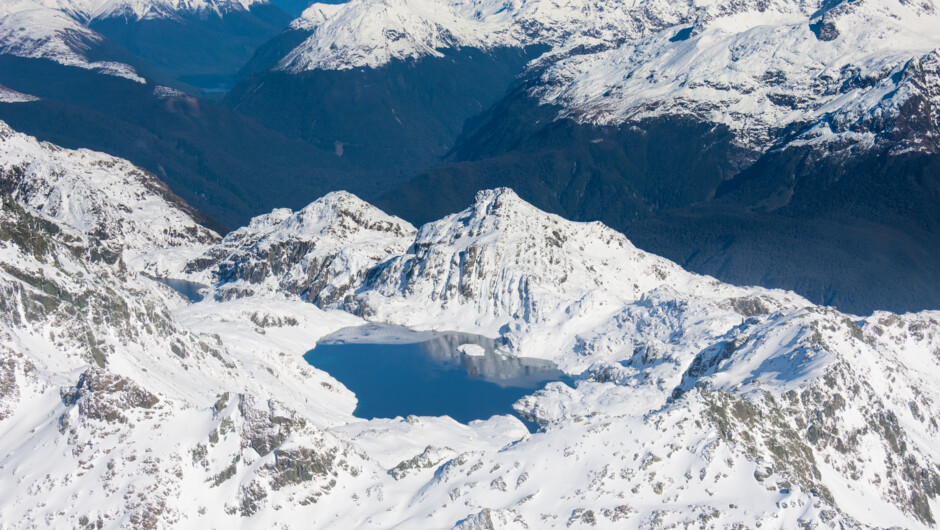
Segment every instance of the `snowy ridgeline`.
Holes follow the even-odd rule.
[[[198,228],[187,210],[127,163],[89,152],[64,150],[3,129],[0,165],[0,429],[0,519],[5,527],[68,526],[204,528],[210,526],[349,528],[494,528],[702,526],[932,527],[939,516],[940,313],[851,315],[811,304],[792,293],[725,285],[638,250],[619,234],[598,223],[575,223],[541,212],[505,189],[482,192],[468,209],[417,229],[345,193],[332,193],[299,212],[278,209],[220,240]],[[509,415],[463,425],[443,416],[365,421],[352,417],[356,397],[329,375],[306,364],[301,356],[323,336],[370,321],[500,336],[500,354],[550,358],[576,379],[576,389],[557,382],[514,405],[519,413],[544,427],[532,435]],[[210,284],[205,300],[192,305],[150,274]]]
[[[88,27],[89,22],[120,17],[126,21],[155,20],[173,20],[183,16],[205,16],[210,13],[219,16],[238,11],[247,11],[255,4],[266,4],[268,0],[3,0],[0,4],[0,55],[7,54],[20,57],[52,60],[61,64],[88,69],[104,74],[122,77],[141,83],[147,82],[131,65],[110,61],[98,61],[90,59],[105,42],[105,37]]]
[[[817,141],[835,134],[855,142],[871,142],[873,131],[888,126],[910,98],[925,97],[937,102],[940,37],[940,13],[934,0],[915,2],[889,0],[843,1],[748,0],[731,3],[704,0],[692,2],[596,0],[473,1],[451,0],[355,0],[341,5],[313,4],[291,27],[311,35],[282,59],[277,67],[292,72],[381,67],[392,61],[439,57],[447,49],[547,46],[550,50],[528,65],[531,93],[545,103],[562,105],[561,116],[597,124],[619,124],[649,117],[678,115],[730,126],[741,143],[758,148],[789,127],[808,128],[801,141]],[[936,137],[925,146],[913,141],[906,149],[936,147]]]

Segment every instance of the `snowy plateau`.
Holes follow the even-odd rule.
[[[940,514],[940,313],[850,315],[812,304],[791,292],[727,285],[635,248],[624,236],[599,223],[576,223],[539,211],[505,188],[480,192],[466,210],[417,228],[344,192],[333,192],[299,211],[275,210],[222,237],[198,225],[193,211],[150,174],[112,156],[46,144],[0,125],[0,528],[513,528],[592,527],[935,528]],[[541,426],[536,433],[508,414],[462,425],[445,416],[363,420],[353,416],[357,398],[329,374],[304,363],[303,354],[329,333],[368,323],[388,323],[424,330],[454,330],[498,338],[501,355],[549,359],[574,378],[575,386],[555,382],[514,404],[517,413]],[[177,278],[208,285],[202,302],[190,302],[155,278]]]

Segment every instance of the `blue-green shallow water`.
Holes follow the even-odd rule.
[[[462,423],[502,414],[514,414],[512,404],[522,397],[541,389],[550,381],[562,381],[570,385],[572,380],[549,361],[529,358],[503,357],[495,352],[496,341],[481,336],[451,332],[414,332],[399,327],[371,325],[343,330],[321,340],[316,347],[303,356],[308,363],[329,373],[356,394],[359,403],[353,415],[367,419],[413,415],[424,416],[449,416]],[[483,348],[485,356],[471,356],[457,350],[463,344],[474,344]]]

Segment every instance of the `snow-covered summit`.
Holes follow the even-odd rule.
[[[318,69],[339,70],[360,67],[376,68],[394,60],[414,59],[429,56],[439,56],[443,49],[465,47],[488,49],[495,47],[518,45],[503,14],[487,8],[497,2],[454,2],[447,0],[354,0],[349,3],[335,6],[313,5],[304,12],[301,18],[292,23],[292,28],[313,31],[311,36],[281,60],[278,67],[293,72]]]
[[[258,217],[188,264],[185,271],[191,279],[214,286],[214,298],[222,300],[252,296],[295,296],[323,307],[342,308],[372,320],[437,329],[443,323],[461,322],[460,330],[496,333],[509,323],[547,328],[559,323],[610,317],[623,307],[663,288],[675,295],[720,299],[767,296],[762,305],[770,308],[799,307],[809,303],[792,293],[733,287],[683,270],[674,263],[636,248],[626,237],[600,223],[575,223],[533,207],[508,188],[481,191],[468,209],[415,229],[404,221],[388,215],[345,192],[331,193],[298,212],[283,209]]]
[[[229,234],[217,245],[189,264],[186,271],[198,274],[198,279],[217,285],[215,298],[230,299],[261,293],[283,292],[301,296],[321,306],[327,305],[341,298],[360,285],[367,270],[386,257],[402,252],[410,245],[416,229],[407,222],[383,212],[347,192],[332,192],[299,211],[280,209],[253,219],[249,225]]]
[[[493,318],[501,325],[512,317],[536,322],[564,305],[564,300],[579,299],[594,291],[605,291],[625,300],[633,299],[665,281],[681,285],[693,277],[666,260],[649,255],[637,249],[622,235],[599,223],[575,223],[539,210],[521,199],[509,188],[479,191],[473,204],[466,210],[422,226],[409,252],[386,263],[371,275],[363,299],[370,312],[393,307],[392,299],[407,300],[421,299],[446,311],[472,312],[479,319]],[[408,312],[391,309],[389,313],[404,316]],[[381,302],[372,299],[380,294]]]

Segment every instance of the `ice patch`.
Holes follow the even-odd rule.
[[[481,357],[485,356],[485,349],[479,345],[473,344],[464,344],[457,347],[457,351],[464,355],[472,357]]]

